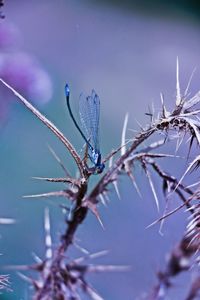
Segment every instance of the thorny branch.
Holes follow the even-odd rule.
[[[21,95],[13,88],[7,83],[2,79],[0,77],[0,80],[24,105],[39,119],[54,133],[65,146],[74,159],[78,167],[82,177],[83,175],[84,177],[84,167],[82,161],[76,151],[73,146],[63,134],[64,133],[60,132],[58,128],[50,121],[43,115],[30,103]]]
[[[75,245],[75,235],[78,228],[83,222],[91,209],[101,223],[97,207],[101,200],[107,195],[112,184],[117,190],[117,184],[119,176],[125,174],[129,176],[138,190],[133,174],[136,160],[140,164],[145,173],[157,205],[159,209],[159,202],[151,176],[152,171],[156,173],[162,181],[163,189],[163,193],[167,198],[176,193],[183,204],[176,209],[166,214],[156,221],[158,223],[182,207],[186,207],[191,214],[191,220],[188,226],[187,233],[178,245],[172,252],[165,271],[158,273],[158,284],[153,290],[148,299],[154,300],[159,299],[161,291],[165,296],[165,292],[171,285],[170,278],[189,268],[189,264],[183,265],[183,258],[189,259],[195,252],[199,251],[200,245],[200,217],[199,190],[195,192],[194,187],[190,187],[182,183],[188,172],[196,168],[200,165],[200,156],[195,157],[189,165],[180,180],[162,169],[160,165],[157,161],[164,158],[174,156],[160,153],[153,152],[163,146],[172,132],[177,134],[177,143],[179,147],[185,136],[189,136],[190,142],[188,148],[189,152],[195,140],[200,146],[200,121],[198,117],[200,110],[195,108],[200,102],[200,91],[194,97],[187,99],[186,91],[182,97],[180,89],[178,69],[179,69],[177,60],[177,88],[176,103],[172,112],[168,112],[165,106],[163,97],[161,94],[161,101],[162,107],[161,112],[157,118],[151,114],[151,124],[144,128],[133,138],[128,147],[124,142],[116,151],[112,151],[107,157],[111,159],[115,155],[121,150],[121,154],[109,166],[90,193],[87,193],[87,188],[90,178],[93,174],[91,169],[89,170],[86,165],[86,159],[82,160],[73,146],[57,127],[45,117],[11,86],[0,78],[0,80],[17,98],[21,102],[59,138],[71,154],[79,170],[80,175],[79,179],[71,177],[66,170],[66,178],[43,178],[39,177],[35,179],[53,182],[62,182],[68,185],[66,189],[59,191],[37,195],[31,195],[28,197],[37,197],[62,196],[71,201],[72,207],[70,211],[70,217],[66,219],[66,230],[61,237],[60,244],[56,250],[51,252],[52,254],[29,268],[38,271],[40,275],[37,280],[29,279],[29,280],[35,288],[34,300],[61,299],[80,300],[79,289],[88,294],[94,300],[100,300],[102,299],[92,288],[86,280],[85,275],[92,269],[85,265],[81,265],[79,261],[68,261],[66,254],[70,245]],[[156,133],[165,133],[165,140],[159,141],[142,148],[143,143]],[[188,295],[187,300],[195,298],[190,295],[197,295],[199,289],[199,282],[195,281]],[[104,266],[100,268],[103,272],[113,268]],[[63,169],[65,169],[60,160],[56,158]],[[92,270],[98,270],[97,266]],[[123,141],[125,135],[123,131]]]
[[[173,286],[172,279],[177,276],[182,272],[189,270],[191,267],[191,258],[197,250],[197,245],[191,244],[189,238],[184,237],[173,249],[169,255],[167,262],[166,267],[164,271],[158,271],[157,276],[158,284],[154,286],[150,294],[146,296],[145,300],[161,300],[166,298],[167,293],[168,289]],[[199,295],[200,287],[199,275],[192,284],[188,296],[184,300],[194,300]]]

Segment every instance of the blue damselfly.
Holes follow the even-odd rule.
[[[100,100],[98,96],[94,90],[92,90],[91,95],[86,97],[81,93],[79,100],[79,111],[81,123],[83,131],[79,126],[72,112],[69,100],[70,96],[70,89],[67,83],[65,87],[65,92],[68,110],[71,117],[75,125],[85,142],[88,148],[88,155],[90,160],[94,166],[94,173],[99,174],[104,170],[105,166],[101,161],[101,154],[99,144],[99,128],[100,106]]]

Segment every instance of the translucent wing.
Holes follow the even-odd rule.
[[[84,94],[81,94],[79,100],[79,110],[81,123],[84,131],[89,142],[96,151],[100,150],[99,149],[99,127],[100,107],[100,100],[98,96],[94,90],[93,89],[91,95],[86,97]]]

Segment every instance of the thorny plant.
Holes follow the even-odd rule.
[[[5,16],[2,11],[1,12],[3,5],[4,7],[4,0],[0,0],[0,19],[4,19],[5,17]]]
[[[0,277],[0,291],[4,290],[11,291],[10,284],[10,279],[8,274],[1,274]],[[14,224],[15,222],[15,220],[11,218],[0,218],[0,225],[7,225]]]
[[[145,128],[141,128],[140,132],[135,135],[127,145],[125,137],[127,122],[126,117],[122,134],[122,145],[116,150],[111,152],[103,162],[110,161],[109,165],[101,176],[91,192],[87,191],[89,181],[93,173],[87,168],[86,161],[81,158],[73,146],[57,127],[52,123],[6,82],[0,79],[3,84],[39,119],[52,131],[66,147],[78,167],[79,173],[78,178],[74,178],[65,170],[66,178],[38,178],[51,182],[62,182],[67,184],[67,189],[38,195],[33,195],[29,197],[65,197],[74,204],[69,218],[66,222],[66,229],[61,237],[60,243],[55,251],[51,250],[51,236],[49,232],[49,226],[48,210],[45,214],[46,242],[47,250],[45,259],[37,260],[37,264],[21,269],[32,269],[39,273],[38,279],[27,278],[35,289],[33,300],[39,300],[56,299],[77,300],[81,299],[80,290],[86,293],[94,300],[101,300],[102,296],[98,295],[86,280],[86,274],[90,272],[101,271],[118,270],[113,266],[92,266],[84,263],[84,258],[69,261],[66,254],[70,246],[75,244],[75,237],[77,229],[85,220],[89,211],[93,212],[102,225],[97,206],[106,199],[112,184],[117,189],[117,183],[119,178],[123,173],[129,176],[139,193],[134,176],[134,167],[136,162],[140,164],[145,173],[148,180],[157,205],[160,206],[152,178],[152,173],[155,172],[159,177],[163,185],[163,191],[166,198],[172,197],[176,194],[181,201],[180,206],[173,210],[165,213],[162,217],[155,222],[161,222],[181,208],[186,208],[191,217],[186,233],[180,242],[172,252],[165,271],[158,271],[158,283],[145,299],[165,299],[167,290],[171,285],[171,278],[182,271],[190,269],[190,259],[193,255],[198,265],[199,262],[200,234],[200,193],[198,189],[198,184],[189,185],[183,184],[186,174],[200,165],[200,155],[196,156],[188,165],[183,176],[179,179],[162,169],[159,163],[160,158],[172,157],[172,155],[161,153],[156,149],[160,149],[175,131],[177,138],[177,145],[181,144],[185,136],[189,137],[188,152],[195,141],[200,146],[200,124],[198,104],[200,103],[200,91],[190,99],[188,95],[189,83],[184,94],[181,94],[179,82],[179,65],[177,60],[176,100],[175,105],[171,112],[167,111],[162,94],[161,97],[161,112],[157,118],[151,113],[151,123]],[[192,285],[187,300],[196,298],[200,290],[200,278],[196,277]],[[164,133],[165,138],[142,148],[142,146],[155,133]],[[113,160],[114,155],[121,150],[120,156]],[[61,161],[56,157],[63,168]]]

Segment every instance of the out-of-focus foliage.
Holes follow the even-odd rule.
[[[102,0],[107,3],[121,7],[122,7],[126,9],[131,9],[133,10],[138,9],[144,11],[149,11],[150,13],[154,13],[156,14],[162,11],[162,14],[168,14],[171,12],[172,14],[179,13],[184,13],[189,15],[190,14],[197,17],[198,18],[200,18],[200,2],[197,0],[171,0],[167,1],[161,0],[151,0],[153,1],[145,0],[133,0],[135,1],[127,0],[122,1],[118,0]]]

